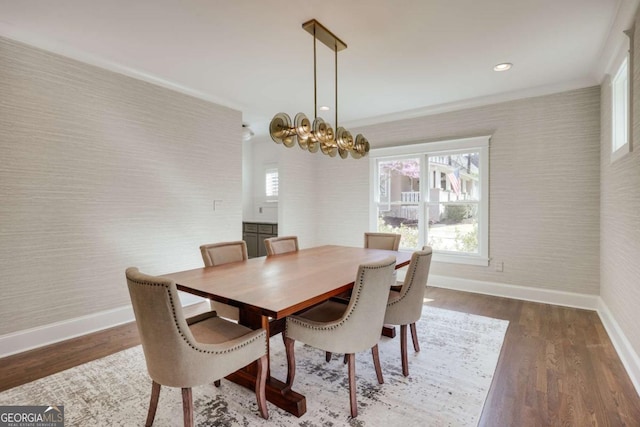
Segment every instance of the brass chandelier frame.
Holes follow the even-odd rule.
[[[357,135],[355,140],[349,131],[338,125],[338,52],[347,48],[346,44],[316,20],[313,19],[302,24],[302,28],[313,36],[314,70],[314,118],[313,123],[302,113],[298,113],[294,118],[293,125],[290,117],[286,113],[280,112],[274,116],[269,126],[270,136],[277,144],[281,143],[287,147],[294,147],[296,140],[301,149],[314,153],[319,150],[326,155],[333,157],[338,155],[345,160],[349,154],[356,159],[362,158],[368,154],[370,147],[368,140],[361,134]],[[330,125],[317,115],[317,66],[316,43],[317,39],[334,51],[335,65],[335,122],[336,128],[335,132]]]

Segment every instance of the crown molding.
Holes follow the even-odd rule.
[[[203,92],[159,77],[153,74],[142,71],[111,60],[76,49],[61,41],[48,38],[44,38],[27,31],[22,30],[6,22],[0,21],[0,36],[21,43],[90,65],[139,80],[196,98],[239,111],[243,111],[244,106],[224,98],[212,96]]]
[[[628,46],[628,37],[623,33],[632,27],[638,8],[640,4],[640,0],[620,0],[616,15],[610,25],[609,33],[601,48],[601,53],[595,65],[593,75],[596,80],[601,84],[607,74],[610,74],[611,70],[619,56],[620,50]]]
[[[555,84],[536,87],[506,92],[498,94],[468,99],[430,106],[357,120],[347,122],[344,125],[350,128],[357,128],[377,124],[415,118],[444,113],[479,107],[522,99],[546,95],[595,86],[601,84],[592,75],[575,80],[567,81]]]

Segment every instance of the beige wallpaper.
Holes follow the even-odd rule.
[[[205,242],[241,238],[241,113],[11,41],[0,37],[0,257],[2,276],[0,287],[0,335],[127,305],[129,300],[124,279],[124,268],[134,265],[151,274],[156,274],[201,266],[198,246]],[[220,200],[217,211],[213,210],[213,199]]]
[[[504,273],[495,272],[494,266],[484,267],[439,263],[434,263],[432,270],[434,274],[549,289],[594,294],[599,293],[599,219],[600,197],[599,172],[600,122],[600,88],[594,87],[579,90],[360,128],[350,131],[364,133],[375,147],[493,134],[490,145],[490,254],[494,261],[504,261]],[[318,242],[362,245],[362,232],[368,227],[369,195],[369,164],[356,161],[323,161],[317,161],[318,173],[316,192],[320,198],[317,211]]]
[[[317,195],[322,202],[317,205],[315,220],[320,230],[317,241],[318,244],[340,244],[361,247],[364,242],[363,234],[369,229],[369,218],[368,214],[370,197],[369,190],[369,158],[355,159],[350,158],[345,159],[322,156],[318,163],[319,171],[318,182],[323,184],[317,186]]]
[[[635,35],[633,57],[634,68],[633,75],[633,126],[632,133],[633,151],[621,159],[612,164],[610,160],[611,132],[611,92],[609,78],[602,85],[602,111],[601,182],[601,296],[632,345],[636,353],[640,355],[640,330],[637,326],[640,322],[640,234],[640,65],[640,31],[636,30]],[[640,28],[640,14],[635,21],[636,29]]]
[[[278,215],[278,231],[280,236],[293,235],[298,236],[300,249],[315,246],[319,227],[314,218],[320,201],[317,196],[318,189],[323,183],[316,181],[317,171],[317,164],[319,153],[312,154],[295,147],[288,148],[272,143],[279,152],[279,192]]]

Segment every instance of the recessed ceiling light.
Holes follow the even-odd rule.
[[[326,106],[321,106],[319,109],[322,111],[329,111],[330,109],[330,107]]]
[[[512,68],[513,63],[501,63],[494,66],[494,71],[506,71]]]

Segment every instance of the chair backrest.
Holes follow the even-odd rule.
[[[170,386],[180,386],[184,381],[185,372],[190,371],[188,364],[196,342],[185,320],[175,283],[168,279],[146,275],[139,272],[137,268],[131,267],[126,270],[126,277],[132,304],[149,374],[152,379],[160,384]]]
[[[398,251],[401,238],[401,234],[389,233],[365,232],[364,237],[364,248],[379,249],[391,250]]]
[[[298,240],[296,236],[284,236],[282,237],[278,237],[268,238],[264,240],[264,242],[268,256],[276,255],[291,252],[298,251]]]
[[[360,265],[358,271],[348,306],[344,314],[336,324],[336,328],[331,331],[330,340],[339,340],[339,345],[343,353],[354,353],[371,348],[378,343],[384,319],[389,290],[389,286],[396,263],[395,257],[389,257],[379,262]]]
[[[208,244],[200,246],[200,249],[204,263],[206,267],[215,266],[232,262],[242,261],[248,259],[248,253],[246,243],[243,241],[233,241],[231,242],[224,242],[212,244]]]
[[[410,324],[419,320],[421,316],[424,296],[429,273],[432,254],[432,247],[425,246],[421,251],[413,252],[404,282],[400,291],[399,298],[390,300],[387,311],[385,322],[393,324]]]

